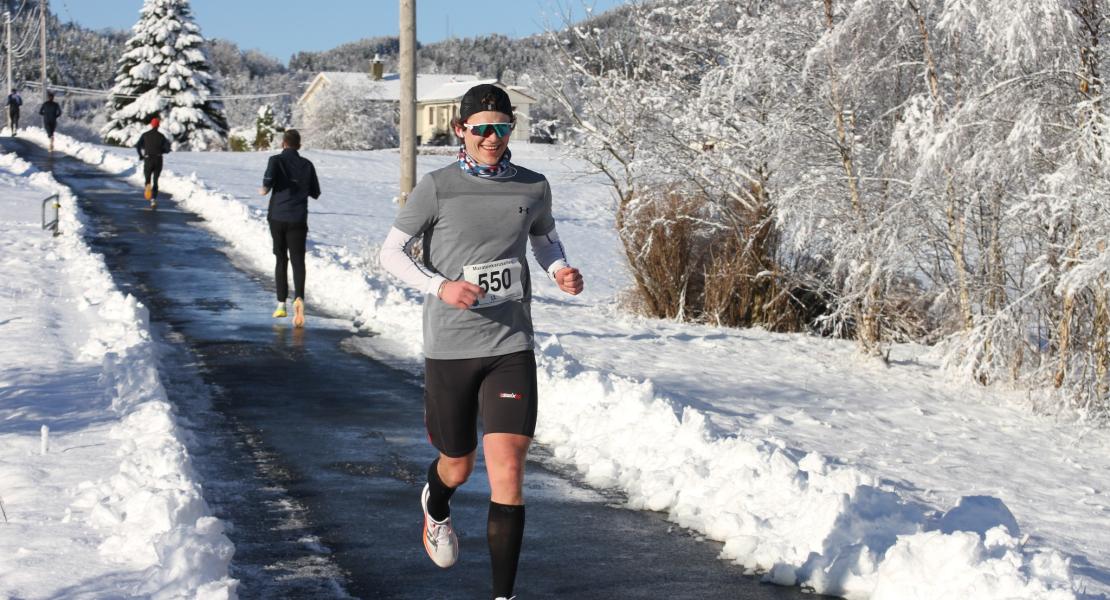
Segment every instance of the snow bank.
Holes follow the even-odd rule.
[[[950,598],[1003,599],[1030,598],[1060,600],[1073,598],[1069,562],[1056,552],[1024,552],[1013,517],[999,500],[969,498],[945,514],[907,502],[859,470],[835,464],[818,454],[798,452],[773,439],[712,436],[702,413],[688,407],[680,410],[654,392],[651,384],[582,368],[553,338],[541,342],[538,358],[541,394],[560,402],[541,405],[539,440],[553,449],[556,459],[575,466],[590,485],[623,489],[631,507],[666,512],[671,520],[725,544],[720,555],[778,585],[802,585],[821,593],[861,599]]]
[[[84,224],[71,191],[13,154],[0,155],[0,164],[14,174],[25,176],[36,187],[60,195],[60,230],[64,233],[56,246],[76,289],[83,290],[78,309],[91,312],[97,324],[82,351],[88,359],[101,361],[101,384],[120,420],[112,429],[110,437],[119,440],[119,470],[108,480],[82,482],[72,505],[106,536],[98,549],[105,558],[130,568],[144,569],[144,586],[131,592],[154,598],[236,598],[237,581],[227,575],[234,548],[205,502],[170,403],[158,377],[155,347],[148,331],[148,311],[131,296],[118,292],[101,257],[93,253],[83,241]],[[40,131],[33,135],[45,140]]]
[[[606,371],[586,369],[552,337],[541,340],[538,355],[540,393],[551,401],[541,403],[537,440],[552,449],[556,461],[575,467],[592,486],[622,489],[633,508],[667,512],[671,520],[723,543],[721,556],[779,585],[801,585],[822,593],[862,599],[919,598],[1045,599],[1075,599],[1069,561],[1056,552],[1026,550],[1016,523],[1000,500],[969,497],[947,513],[906,501],[896,492],[860,471],[815,454],[793,450],[777,439],[712,435],[702,412],[679,407],[655,392],[650,381],[635,381]],[[358,323],[373,323],[375,349],[416,370],[420,353],[419,298],[391,284],[370,256],[354,256],[343,249],[313,248],[308,259],[313,276],[329,284],[313,288],[310,300]],[[185,178],[166,172],[161,186],[207,220],[209,226],[263,273],[273,268],[264,215],[230,196],[208,190],[195,175]],[[59,148],[109,171],[126,174],[135,163],[87,145],[63,139]]]

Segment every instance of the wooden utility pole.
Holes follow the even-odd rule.
[[[40,41],[41,73],[41,91],[42,101],[45,101],[47,97],[47,69],[46,46],[46,16],[48,8],[48,0],[40,0],[39,13],[40,11]]]
[[[400,144],[401,166],[399,203],[402,207],[415,184],[416,122],[416,0],[400,0],[400,62],[399,66],[401,86],[400,95]]]
[[[14,89],[13,74],[13,54],[11,28],[11,13],[6,10],[4,14],[5,24],[6,46],[7,50],[6,73],[6,79],[5,96]]]
[[[13,54],[11,28],[11,14],[9,10],[4,12],[7,54],[6,69],[6,86],[3,94],[5,98],[14,90],[13,73]],[[12,132],[12,124],[9,110],[4,110],[8,115],[9,132]]]

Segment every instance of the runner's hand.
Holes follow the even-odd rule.
[[[554,278],[559,288],[567,294],[576,295],[582,292],[584,288],[584,282],[581,274],[578,269],[571,267],[564,267],[555,273]]]
[[[465,281],[448,281],[441,286],[438,294],[440,299],[446,303],[460,309],[467,309],[476,303],[478,298],[484,297],[485,293],[482,288],[472,283]]]

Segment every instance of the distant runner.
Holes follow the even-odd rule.
[[[149,201],[152,208],[157,206],[158,188],[158,182],[163,166],[163,155],[171,152],[171,145],[169,140],[158,131],[160,120],[155,117],[150,120],[151,129],[142,134],[136,146],[140,158],[143,162],[143,169],[145,185],[144,196]]]
[[[43,124],[49,138],[49,148],[51,152],[54,150],[54,134],[57,126],[57,122],[62,113],[60,106],[55,100],[55,96],[54,92],[48,92],[46,101],[40,106],[39,113],[43,118]]]
[[[509,138],[515,124],[511,102],[505,90],[485,83],[471,88],[462,98],[458,117],[451,123],[463,144],[456,161],[423,177],[401,210],[381,249],[380,261],[391,274],[424,293],[425,419],[428,437],[440,454],[430,465],[421,497],[424,519],[423,544],[434,564],[446,569],[458,560],[459,544],[450,516],[450,498],[474,471],[477,447],[477,419],[482,419],[483,448],[491,492],[487,525],[487,539],[492,569],[492,598],[512,600],[526,516],[522,488],[527,451],[535,430],[538,409],[536,364],[533,348],[530,277],[526,252],[529,241],[536,260],[563,292],[574,295],[584,290],[580,271],[568,265],[553,219],[550,185],[543,175],[510,163]],[[411,258],[410,247],[422,240],[421,261]]]
[[[292,128],[283,133],[282,152],[269,158],[262,185],[259,191],[261,195],[272,194],[269,201],[268,219],[276,262],[275,279],[278,304],[272,316],[277,319],[287,317],[286,302],[288,295],[288,263],[292,264],[294,280],[293,325],[298,328],[303,327],[305,322],[305,306],[304,302],[306,271],[305,260],[307,232],[308,198],[318,199],[321,193],[317,176],[313,163],[299,155],[301,140],[299,132]]]
[[[10,128],[10,133],[12,137],[16,136],[20,114],[20,108],[23,101],[18,91],[12,90],[7,98],[6,103],[8,109]]]

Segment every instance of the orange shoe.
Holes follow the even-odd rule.
[[[293,323],[294,327],[300,328],[305,325],[304,303],[301,298],[296,298],[293,303],[294,312]]]
[[[153,195],[152,192],[152,187],[150,184],[146,184],[144,190],[144,198],[147,200],[152,200]]]

